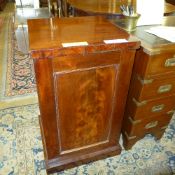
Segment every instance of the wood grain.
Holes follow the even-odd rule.
[[[34,62],[40,110],[40,123],[45,154],[46,168],[47,172],[51,173],[72,167],[95,160],[118,154],[121,150],[119,143],[119,139],[121,132],[121,128],[128,89],[136,50],[139,46],[140,42],[132,40],[130,43],[130,35],[121,29],[116,27],[104,18],[100,17],[83,17],[79,18],[51,19],[28,20],[30,48],[30,52]],[[63,47],[62,43],[69,42],[78,42],[80,41],[88,41],[88,46],[77,46]],[[103,40],[112,40],[115,39],[124,39],[128,42],[105,44]]]
[[[163,39],[145,32],[150,26],[143,26],[137,28],[133,34],[138,37],[141,41],[141,48],[137,50],[134,64],[127,102],[125,112],[122,129],[124,144],[125,149],[130,149],[134,145],[136,141],[143,138],[147,134],[153,134],[155,137],[160,138],[165,130],[165,126],[168,125],[174,112],[175,106],[174,96],[175,92],[175,66],[174,62],[175,50],[175,44]],[[162,25],[168,26],[172,25],[173,27],[175,24],[174,15],[169,17],[165,17]],[[145,126],[149,126],[149,123],[155,126],[145,130]]]

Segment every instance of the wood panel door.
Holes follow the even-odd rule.
[[[121,150],[119,143],[119,139],[121,132],[121,127],[126,99],[136,49],[141,45],[138,41],[120,28],[118,28],[104,18],[97,16],[95,17],[59,18],[28,20],[28,26],[31,55],[34,61],[35,72],[38,95],[39,99],[40,113],[40,122],[46,162],[46,171],[50,173],[72,167],[90,161],[100,159],[109,156],[119,154]]]
[[[121,150],[118,142],[119,140],[125,102],[127,94],[129,81],[133,62],[134,50],[122,50],[103,53],[96,53],[92,54],[58,57],[51,59],[38,59],[34,60],[40,107],[41,114],[40,118],[41,128],[43,128],[43,138],[45,146],[45,155],[47,158],[47,166],[48,172],[51,172],[63,169],[70,166],[71,167],[78,163],[101,158],[111,155],[119,154]]]

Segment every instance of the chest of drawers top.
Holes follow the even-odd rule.
[[[160,38],[155,35],[151,34],[145,31],[153,27],[160,26],[168,26],[175,27],[175,16],[167,16],[162,19],[162,24],[160,25],[141,26],[137,27],[137,29],[133,32],[131,33],[134,35],[141,41],[141,44],[144,49],[144,51],[150,55],[154,55],[160,53],[166,52],[173,51],[175,52],[175,43],[173,43],[162,38]]]

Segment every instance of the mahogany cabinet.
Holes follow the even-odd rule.
[[[50,173],[72,167],[77,165],[109,156],[119,154],[121,150],[119,143],[119,139],[121,132],[121,127],[132,68],[136,49],[140,46],[140,43],[123,30],[118,28],[102,17],[77,17],[75,18],[68,18],[34,19],[28,20],[30,51],[31,57],[33,58],[35,71],[40,111],[40,123],[46,163],[46,171]]]
[[[170,121],[175,110],[175,43],[172,43],[156,36],[145,32],[145,30],[154,26],[143,26],[141,27],[137,27],[137,30],[134,32],[132,34],[138,37],[141,41],[141,48],[137,51],[136,56],[134,63],[131,81],[129,90],[122,129],[123,137],[123,144],[126,149],[130,149],[136,142],[138,140],[142,138],[147,134],[153,134],[158,139],[161,137]],[[175,26],[175,15],[170,17],[165,17],[162,25],[169,26]]]

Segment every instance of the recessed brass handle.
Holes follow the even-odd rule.
[[[141,122],[141,120],[134,120],[130,117],[128,118],[132,125],[133,125],[137,124]]]
[[[125,131],[124,133],[127,139],[127,140],[131,140],[136,138],[138,136],[129,136],[127,132]]]
[[[160,112],[162,110],[164,110],[162,109],[166,106],[163,104],[159,105],[157,105],[152,107],[151,112]]]
[[[134,102],[137,107],[139,107],[145,105],[146,105],[147,101],[143,101],[139,102],[134,98],[132,98],[133,103]]]
[[[139,80],[142,85],[149,84],[150,84],[155,80],[153,79],[142,79],[138,74],[137,76],[138,81]]]
[[[165,67],[168,67],[175,66],[175,57],[171,58],[170,58],[165,61]]]
[[[151,122],[146,125],[145,124],[145,129],[149,129],[157,126],[158,125],[158,121],[154,121],[152,122]]]
[[[168,85],[163,85],[159,87],[157,92],[160,93],[164,93],[170,91],[172,88],[172,84],[166,84]]]
[[[163,130],[167,128],[168,126],[167,125],[162,127],[161,126],[161,130]]]

